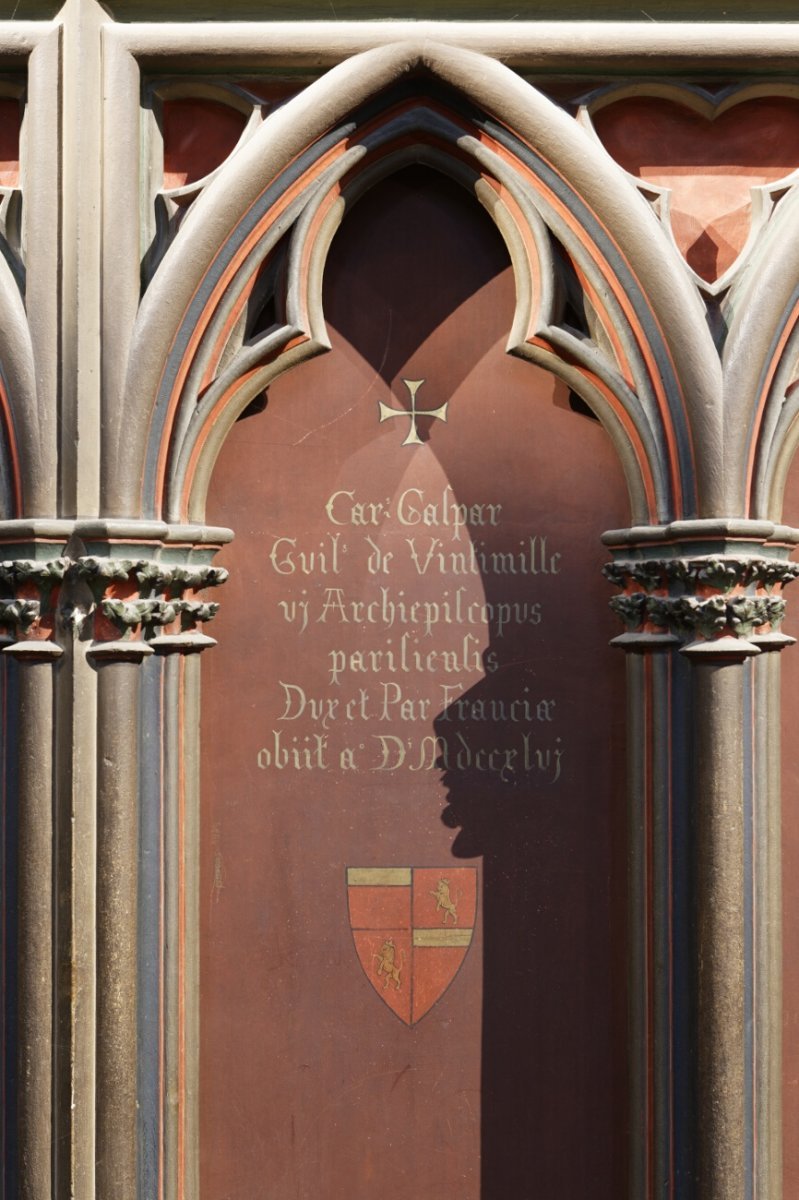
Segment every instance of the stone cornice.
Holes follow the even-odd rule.
[[[515,69],[570,67],[578,57],[582,68],[631,69],[644,65],[651,73],[664,66],[672,70],[700,59],[732,69],[751,68],[754,61],[767,60],[773,71],[786,62],[794,66],[799,49],[799,25],[781,23],[676,21],[608,20],[400,20],[244,20],[183,22],[164,26],[148,22],[109,24],[105,28],[144,63],[175,66],[188,57],[194,64],[206,54],[217,66],[246,61],[263,66],[275,64],[323,68],[374,47],[412,38],[423,38],[472,49],[500,58]]]

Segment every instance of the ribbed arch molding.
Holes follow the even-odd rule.
[[[716,468],[720,446],[720,367],[696,292],[667,251],[665,236],[642,198],[571,117],[500,63],[465,50],[411,43],[367,52],[342,63],[271,116],[196,201],[145,296],[135,328],[126,389],[131,416],[124,447],[107,447],[112,461],[140,464],[139,472],[110,471],[107,504],[120,513],[141,503],[145,512],[174,519],[201,519],[212,466],[229,428],[246,405],[283,370],[328,348],[321,297],[325,255],[343,214],[365,188],[412,160],[445,172],[475,193],[505,237],[517,281],[517,306],[507,349],[551,369],[584,397],[608,429],[626,472],[636,523],[694,516],[718,503]],[[551,240],[563,246],[582,288],[591,326],[588,334],[559,323]],[[289,257],[275,324],[259,336],[247,338],[248,305],[278,252]]]

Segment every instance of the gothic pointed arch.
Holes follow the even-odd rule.
[[[42,411],[37,403],[36,376],[30,330],[18,283],[6,259],[0,255],[0,426],[0,512],[5,518],[44,515],[51,509],[53,480],[49,477],[54,448],[52,437],[54,426],[53,416]]]
[[[713,510],[719,485],[713,465],[720,445],[720,368],[698,299],[679,267],[663,252],[663,234],[641,197],[570,116],[500,63],[473,53],[426,43],[409,43],[359,54],[333,70],[271,116],[197,200],[144,297],[134,334],[126,388],[131,418],[124,431],[128,463],[138,462],[137,473],[117,471],[121,445],[108,445],[107,501],[120,514],[142,503],[145,512],[172,520],[201,520],[210,470],[227,431],[249,402],[286,368],[328,347],[320,294],[325,254],[344,213],[365,187],[411,160],[424,162],[469,186],[497,224],[511,254],[517,285],[517,309],[507,349],[550,368],[584,397],[607,427],[626,470],[635,522],[665,521]],[[586,324],[576,330],[562,315],[552,248],[578,281]],[[255,301],[267,288],[276,297],[273,318],[262,330],[251,327]]]

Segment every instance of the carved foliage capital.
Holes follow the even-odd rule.
[[[787,560],[788,547],[758,547],[759,552],[685,554],[680,546],[665,546],[648,552],[624,550],[602,569],[607,579],[621,590],[621,594],[612,598],[609,605],[625,624],[625,632],[612,642],[627,650],[639,652],[675,646],[688,656],[703,659],[741,660],[767,650],[778,650],[795,640],[780,632],[785,610],[784,587],[799,576],[799,563]]]
[[[203,632],[203,626],[216,615],[219,605],[198,596],[205,589],[221,585],[227,578],[227,570],[207,564],[166,563],[147,558],[128,559],[85,556],[75,562],[76,571],[91,593],[93,602],[87,614],[92,623],[93,640],[91,652],[97,658],[130,658],[143,657],[151,653],[196,653],[214,644],[214,640]]]
[[[166,562],[158,560],[159,547],[152,547],[152,557],[116,557],[113,545],[106,546],[108,552],[42,559],[26,558],[0,560],[0,644],[5,652],[24,659],[52,659],[63,653],[56,637],[67,630],[82,640],[91,640],[88,653],[97,660],[120,659],[140,660],[153,653],[196,653],[216,643],[202,629],[216,615],[219,606],[200,594],[225,582],[228,572],[207,562],[191,562],[197,549],[190,546],[181,552],[188,561]],[[198,552],[208,557],[207,548]]]

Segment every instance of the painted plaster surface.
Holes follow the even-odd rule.
[[[590,621],[567,649],[561,635],[588,591],[603,591],[584,531],[624,513],[624,486],[599,423],[570,409],[565,388],[501,352],[514,300],[505,250],[486,218],[459,190],[415,169],[379,186],[356,206],[332,245],[325,301],[335,347],[272,387],[266,411],[239,422],[217,467],[209,510],[241,530],[226,559],[238,578],[221,632],[229,648],[205,663],[202,910],[201,1178],[209,1194],[247,1195],[264,1176],[287,1198],[323,1173],[366,1200],[387,1159],[401,1188],[448,1197],[498,1197],[523,1188],[533,1172],[545,1188],[615,1197],[623,1185],[620,1112],[624,1109],[624,861],[621,661],[600,641],[578,690],[570,683],[598,628]],[[417,407],[431,410],[446,397],[446,416],[420,416],[413,444],[406,379],[422,379]],[[412,877],[360,879],[369,868],[414,868],[413,913],[403,897]],[[577,430],[585,466],[566,476],[559,464]],[[481,900],[475,914],[466,865],[476,869]],[[583,1148],[579,1159],[566,1154],[576,1128]]]

